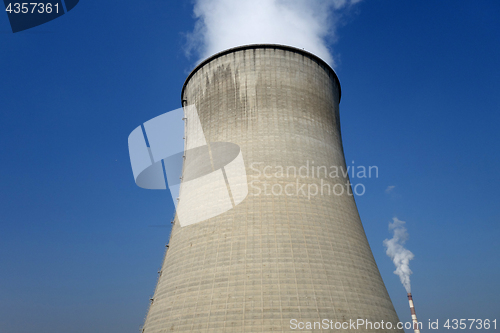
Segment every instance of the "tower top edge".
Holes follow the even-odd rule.
[[[240,51],[254,49],[279,49],[300,54],[310,58],[325,66],[326,69],[330,71],[333,76],[334,80],[337,82],[339,95],[339,103],[341,96],[341,88],[340,81],[334,69],[327,63],[322,59],[314,54],[299,48],[294,47],[286,45],[276,44],[251,44],[234,47],[224,50],[213,55],[203,60],[190,72],[185,81],[182,88],[181,95],[181,104],[183,105],[184,92],[186,87],[188,83],[195,73],[207,64],[220,57],[228,54],[233,53]]]

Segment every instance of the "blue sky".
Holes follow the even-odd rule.
[[[70,332],[137,332],[143,321],[161,264],[173,209],[168,192],[141,189],[134,184],[127,148],[127,136],[138,125],[158,115],[180,107],[180,92],[185,79],[197,59],[185,57],[186,34],[194,29],[193,6],[189,1],[107,2],[82,0],[70,13],[38,27],[12,35],[6,14],[0,15],[0,157],[0,331],[21,333]],[[499,320],[500,268],[499,150],[500,134],[500,3],[496,1],[388,1],[364,0],[343,16],[335,44],[330,44],[342,86],[341,119],[344,148],[348,164],[379,166],[379,177],[365,180],[366,194],[355,199],[377,264],[401,320],[410,320],[406,294],[381,243],[391,236],[387,226],[394,216],[406,222],[410,238],[406,245],[416,256],[411,263],[413,292],[418,316],[425,324],[428,319],[478,318]]]

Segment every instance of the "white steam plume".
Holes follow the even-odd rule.
[[[328,37],[334,41],[336,37],[335,31],[338,24],[341,9],[345,9],[362,0],[195,0],[194,14],[197,19],[194,32],[188,35],[187,54],[193,50],[197,51],[202,59],[226,49],[242,45],[267,43],[276,44],[282,44],[304,49],[318,56],[334,67],[333,59],[324,40]]]
[[[409,261],[414,258],[414,254],[403,246],[408,238],[409,236],[405,227],[404,228],[405,222],[393,217],[393,223],[389,223],[389,230],[392,230],[394,234],[392,239],[386,239],[382,242],[386,248],[386,253],[393,261],[396,267],[394,273],[400,277],[401,282],[404,286],[408,294],[411,292],[410,276],[412,272],[409,267]]]

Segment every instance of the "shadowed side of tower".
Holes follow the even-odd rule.
[[[325,319],[337,322],[361,319],[377,322],[393,322],[395,326],[398,319],[376,265],[363,229],[347,177],[340,171],[336,176],[329,173],[334,170],[346,170],[340,131],[339,114],[340,86],[335,72],[319,58],[302,50],[278,45],[251,45],[224,51],[204,61],[190,74],[183,88],[182,99],[186,105],[195,105],[207,142],[229,142],[239,145],[245,164],[249,189],[247,198],[231,210],[202,222],[181,227],[176,218],[170,238],[169,245],[155,292],[143,329],[144,333],[176,332],[292,332],[290,321],[305,322],[320,322]],[[329,172],[313,175],[310,169],[324,165]],[[375,331],[360,328],[359,332]],[[316,328],[318,332],[331,329]],[[386,332],[403,332],[393,329]],[[316,195],[309,195],[316,188]]]

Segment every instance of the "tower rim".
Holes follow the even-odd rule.
[[[325,61],[316,55],[303,49],[281,44],[248,44],[230,48],[217,53],[203,60],[190,72],[185,81],[182,88],[181,95],[181,105],[184,106],[184,92],[187,85],[190,80],[195,73],[200,69],[210,62],[222,56],[235,52],[243,50],[252,49],[280,49],[295,52],[300,54],[311,58],[317,61],[330,71],[334,78],[337,83],[339,96],[339,104],[341,99],[341,87],[339,78],[334,69]]]

